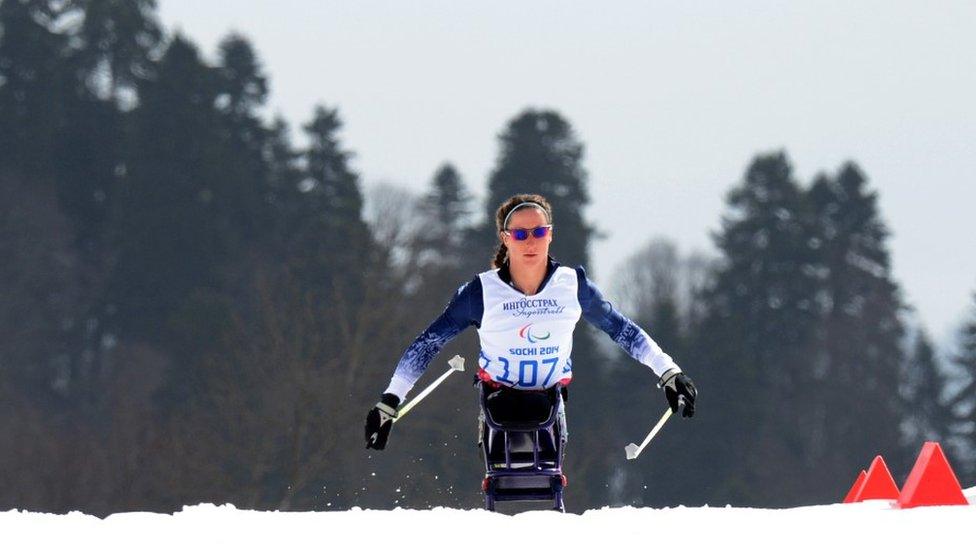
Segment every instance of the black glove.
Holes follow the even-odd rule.
[[[697,390],[691,379],[683,373],[671,371],[664,374],[659,382],[659,386],[664,388],[666,398],[673,413],[677,413],[680,405],[682,407],[681,416],[691,418],[695,412],[695,401],[697,394]]]
[[[398,414],[397,410],[400,400],[396,395],[389,393],[384,393],[380,401],[369,412],[366,419],[365,430],[366,448],[370,448],[382,451],[385,447],[391,431],[394,419]]]

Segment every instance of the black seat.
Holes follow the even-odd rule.
[[[485,405],[486,419],[500,427],[507,430],[535,430],[546,426],[554,421],[557,412],[558,394],[556,388],[544,391],[525,391],[503,388],[488,393],[485,399]]]
[[[507,468],[518,469],[557,466],[559,430],[556,420],[558,412],[559,394],[556,388],[543,391],[526,391],[506,388],[486,389],[483,398],[487,428],[483,442],[489,468]]]
[[[562,461],[561,423],[557,420],[562,399],[559,387],[541,391],[491,387],[481,383],[481,402],[484,415],[481,444],[485,459],[486,475],[483,485],[486,509],[494,510],[496,501],[519,501],[552,500],[554,509],[564,511],[563,488],[566,481],[561,469]]]

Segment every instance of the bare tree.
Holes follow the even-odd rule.
[[[714,266],[714,261],[698,251],[682,257],[673,241],[663,237],[657,237],[650,240],[641,248],[622,263],[615,271],[608,292],[615,300],[622,311],[638,320],[650,322],[662,307],[673,307],[682,330],[688,330],[703,313],[701,295],[708,283]]]

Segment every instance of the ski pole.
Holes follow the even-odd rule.
[[[636,459],[638,456],[662,427],[672,414],[672,410],[669,406],[660,419],[644,440],[640,446],[633,443],[628,444],[625,448],[627,459],[630,460]]]
[[[395,422],[402,418],[415,406],[428,395],[451,374],[456,371],[464,371],[464,358],[459,355],[456,355],[448,361],[450,368],[420,393],[412,400],[399,409],[397,417],[392,420]]]

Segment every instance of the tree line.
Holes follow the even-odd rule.
[[[367,454],[362,443],[362,419],[385,385],[402,350],[442,310],[456,287],[487,267],[496,237],[492,211],[504,198],[519,192],[539,192],[552,200],[558,235],[550,251],[562,264],[590,266],[590,245],[599,231],[584,215],[592,191],[581,141],[566,118],[551,109],[524,109],[504,125],[484,202],[478,202],[453,164],[436,167],[422,197],[389,185],[365,191],[342,142],[339,109],[318,105],[300,128],[305,140],[297,147],[286,120],[261,116],[270,84],[252,43],[233,33],[220,42],[216,61],[206,61],[190,38],[162,29],[153,0],[4,0],[0,5],[0,437],[0,508],[104,514],[128,510],[173,511],[191,503],[228,502],[243,508],[294,510],[480,505],[481,456],[476,445],[477,398],[467,379],[455,379],[394,432],[388,451]],[[700,413],[656,442],[649,459],[625,463],[621,447],[641,437],[664,404],[651,375],[590,327],[577,330],[569,409],[570,510],[610,505],[741,504],[774,506],[839,500],[857,472],[878,452],[906,472],[922,439],[942,440],[967,483],[976,479],[972,456],[976,405],[976,305],[949,363],[942,363],[927,335],[908,318],[903,296],[890,271],[889,235],[866,175],[853,161],[806,184],[797,181],[785,151],[758,154],[729,193],[721,227],[714,236],[719,256],[682,256],[667,239],[648,240],[616,272],[606,292],[691,373],[702,391]],[[446,347],[431,369],[458,352],[474,363],[478,340],[471,329]]]

